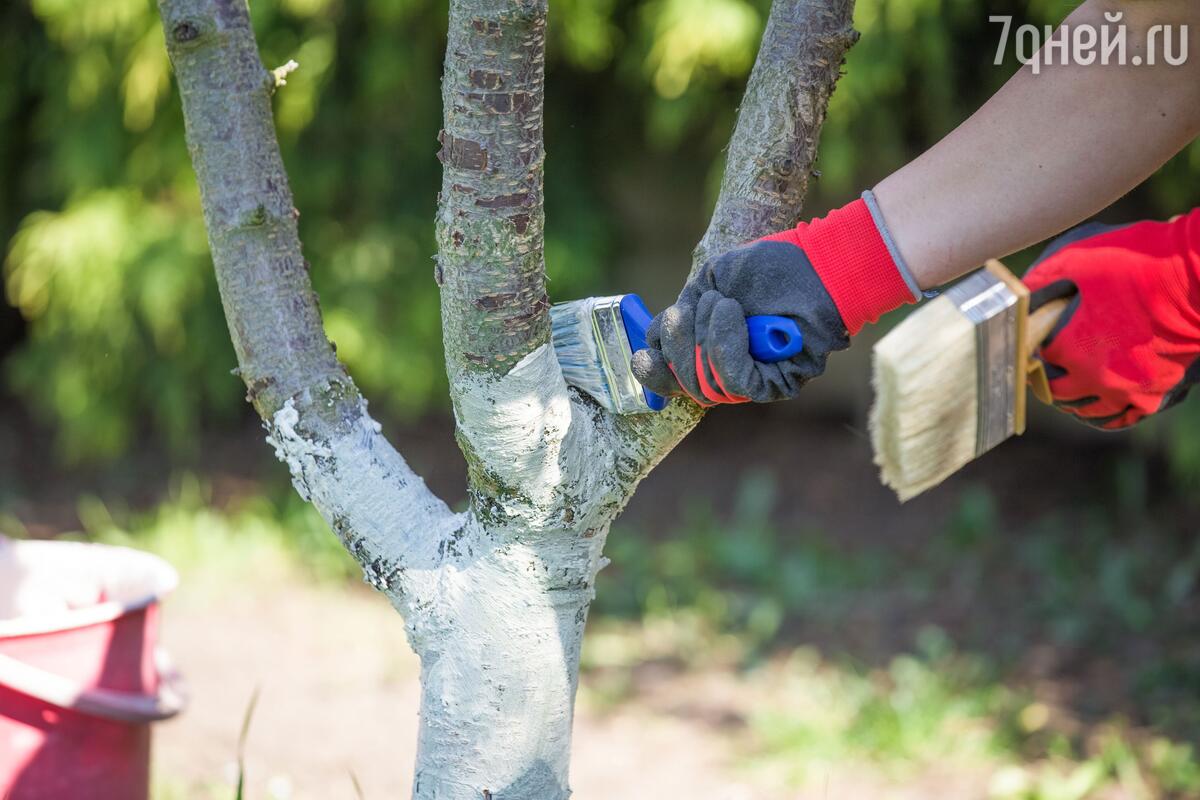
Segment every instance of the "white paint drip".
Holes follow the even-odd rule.
[[[281,409],[274,414],[271,430],[265,440],[273,446],[277,458],[288,466],[296,492],[306,501],[311,500],[304,474],[315,474],[318,469],[317,458],[331,456],[333,451],[319,443],[305,438],[296,431],[296,426],[299,421],[299,413],[295,407],[294,400],[290,397]]]

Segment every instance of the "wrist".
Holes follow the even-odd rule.
[[[783,241],[803,249],[838,310],[848,332],[852,335],[890,311],[921,299],[920,289],[898,250],[872,194],[866,191],[862,198],[811,222],[802,223],[792,230],[766,237],[766,241]]]

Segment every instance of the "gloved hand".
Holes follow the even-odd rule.
[[[890,310],[920,299],[920,291],[897,251],[870,192],[861,199],[828,215],[734,250],[702,266],[687,282],[676,303],[654,319],[647,336],[648,348],[634,354],[632,365],[635,376],[646,388],[665,396],[684,394],[703,407],[726,403],[767,402],[795,397],[806,382],[823,373],[829,353],[849,347],[849,337]],[[774,364],[759,363],[750,356],[746,317],[757,315],[781,315],[796,319],[804,337],[803,351],[792,359]]]
[[[1086,423],[1107,430],[1126,428],[1183,400],[1200,377],[1200,212],[1199,208],[1168,223],[1144,222],[1116,228],[1093,223],[1074,229],[1051,244],[1023,280],[1032,291],[1031,310],[1058,298],[1072,298],[1067,310],[1038,353],[1046,365],[1055,405]]]

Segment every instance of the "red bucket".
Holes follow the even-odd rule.
[[[124,548],[64,542],[10,541],[0,537],[0,798],[7,800],[66,800],[85,797],[97,800],[145,800],[149,794],[150,723],[176,715],[184,705],[178,679],[157,647],[159,600],[177,584],[177,574],[166,562],[148,554]]]

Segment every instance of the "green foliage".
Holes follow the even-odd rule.
[[[8,289],[12,301],[34,324],[26,350],[10,364],[9,379],[40,410],[57,423],[63,453],[70,458],[119,455],[138,432],[138,417],[131,411],[144,408],[151,416],[149,422],[172,444],[182,447],[191,444],[196,422],[214,414],[227,416],[238,400],[229,371],[233,351],[223,328],[197,205],[152,204],[128,189],[99,189],[70,202],[61,210],[30,213],[13,239],[9,256]]]
[[[298,577],[338,586],[361,576],[361,571],[314,509],[290,492],[280,492],[277,500],[265,495],[251,495],[221,509],[212,506],[210,486],[191,474],[176,477],[169,498],[149,511],[131,511],[118,504],[106,504],[97,498],[85,496],[79,499],[77,512],[82,524],[81,535],[91,540],[146,550],[165,558],[192,582],[212,580],[221,583],[252,579],[257,582],[292,579]]]
[[[768,472],[748,476],[740,486],[734,510],[728,518],[718,517],[703,499],[682,510],[678,536],[650,542],[643,534],[616,527],[605,550],[614,564],[600,574],[595,608],[600,613],[650,617],[680,609],[695,608],[715,627],[736,629],[752,642],[765,645],[776,637],[788,613],[829,621],[836,618],[856,591],[867,588],[886,575],[886,564],[875,554],[850,555],[830,549],[827,538],[814,531],[786,531],[773,523],[770,516],[775,506],[776,483]]]
[[[4,272],[8,300],[28,321],[28,338],[0,367],[5,384],[57,433],[59,453],[72,460],[116,457],[147,435],[183,451],[196,449],[197,429],[226,424],[245,412],[209,263],[178,107],[153,0],[18,0],[0,9],[0,239],[9,241]],[[434,155],[440,122],[439,80],[446,4],[430,0],[255,0],[251,11],[268,67],[294,59],[301,65],[274,100],[280,140],[293,180],[303,237],[331,337],[364,390],[389,415],[411,415],[445,404],[436,289],[432,278],[432,216],[441,173]],[[668,298],[710,207],[734,113],[769,7],[769,0],[560,0],[551,10],[547,121],[548,267],[554,299],[638,289]],[[1016,66],[991,64],[998,33],[987,14],[1008,12],[1037,25],[1057,20],[1073,6],[1065,0],[1011,0],[986,7],[972,0],[858,0],[856,24],[863,34],[831,105],[812,212],[842,202],[942,137],[999,86]],[[1192,199],[1200,147],[1190,148],[1125,205],[1123,216],[1177,213]],[[1182,474],[1200,475],[1192,437],[1168,437]],[[659,276],[632,270],[653,258]]]
[[[916,653],[897,656],[883,668],[868,672],[825,663],[815,653],[803,649],[793,652],[781,677],[780,696],[821,698],[820,702],[798,702],[760,713],[750,721],[761,742],[755,757],[761,760],[786,762],[793,781],[801,783],[835,765],[857,760],[870,762],[890,771],[913,771],[937,762],[979,762],[1004,756],[1013,746],[1019,730],[1018,716],[1030,701],[998,683],[985,664],[977,658],[956,653],[939,630],[929,629],[922,634]]]

